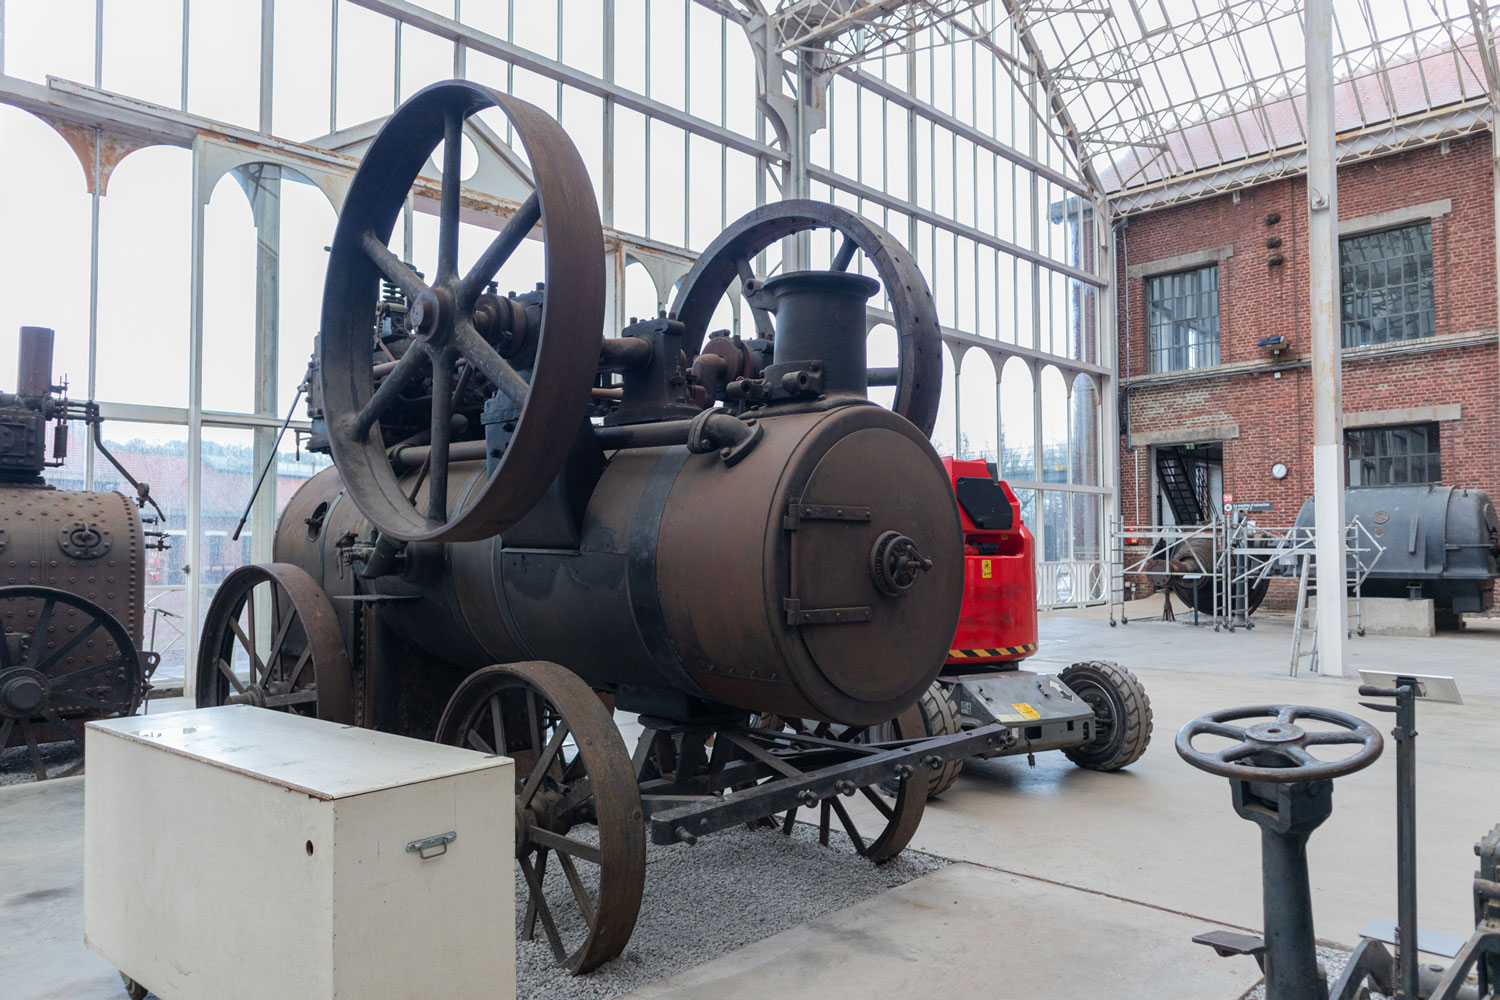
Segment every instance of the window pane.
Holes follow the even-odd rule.
[[[1216,264],[1201,269],[1148,279],[1147,286],[1150,371],[1157,372],[1207,367],[1219,364],[1219,319]]]
[[[1346,431],[1346,454],[1349,486],[1359,486],[1435,483],[1441,480],[1439,457],[1439,436],[1436,423],[1412,426],[1356,429]]]
[[[1413,226],[1346,238],[1340,242],[1343,337],[1344,347],[1356,347],[1434,335],[1434,314],[1431,230],[1430,222]]]

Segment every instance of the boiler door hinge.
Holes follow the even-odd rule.
[[[871,608],[867,606],[855,607],[808,609],[801,609],[799,598],[787,597],[783,600],[787,624],[793,626],[812,624],[842,624],[868,622],[871,620]]]
[[[804,504],[797,501],[793,501],[788,504],[788,512],[784,519],[784,529],[790,531],[797,530],[802,519],[815,520],[835,520],[861,522],[868,522],[872,519],[869,507],[865,506],[818,504]]]

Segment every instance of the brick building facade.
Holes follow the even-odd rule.
[[[1157,466],[1158,458],[1205,456],[1222,461],[1209,476],[1197,471],[1204,505],[1220,503],[1220,486],[1237,501],[1271,501],[1275,509],[1256,516],[1262,525],[1287,526],[1313,490],[1306,180],[1298,177],[1129,217],[1116,238],[1121,421],[1120,516],[1124,524],[1175,522]],[[1359,270],[1344,342],[1372,340],[1367,346],[1345,346],[1342,362],[1345,429],[1370,456],[1368,476],[1476,487],[1500,499],[1500,352],[1496,344],[1497,296],[1491,139],[1482,134],[1341,167],[1338,197],[1346,283]],[[1170,348],[1175,311],[1209,311],[1217,282],[1217,344],[1195,329]],[[1404,238],[1418,252],[1364,266],[1369,244],[1395,246]],[[1405,457],[1430,437],[1433,460]],[[1403,313],[1394,320],[1358,320],[1372,313]],[[1418,243],[1430,234],[1430,269]],[[1185,287],[1196,296],[1189,300],[1167,298]],[[1377,447],[1401,456],[1379,463]],[[1201,316],[1189,325],[1209,327],[1211,317]],[[1280,335],[1284,344],[1260,343]]]

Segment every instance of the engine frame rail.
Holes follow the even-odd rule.
[[[957,734],[914,740],[853,744],[833,739],[745,727],[719,727],[715,738],[743,747],[746,740],[761,747],[777,764],[756,753],[680,783],[659,779],[641,782],[641,797],[652,844],[692,843],[701,835],[760,820],[770,814],[812,805],[880,782],[923,779],[922,768],[935,771],[948,762],[998,749],[1015,742],[1014,725],[998,722]],[[828,764],[829,757],[846,756],[853,758]],[[770,750],[765,744],[783,744],[784,750]],[[758,780],[763,782],[749,787],[738,787]]]

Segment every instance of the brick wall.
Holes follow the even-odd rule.
[[[1224,489],[1238,500],[1271,500],[1276,510],[1257,518],[1263,525],[1288,525],[1312,490],[1310,374],[1305,364],[1276,373],[1258,338],[1280,333],[1290,341],[1281,365],[1308,361],[1308,286],[1305,179],[1296,177],[1227,195],[1131,217],[1117,245],[1121,371],[1137,377],[1148,373],[1145,278],[1127,278],[1125,266],[1232,245],[1233,255],[1219,262],[1221,365],[1171,383],[1137,382],[1129,391],[1130,423],[1135,433],[1237,424],[1240,436],[1224,440]],[[1452,212],[1432,220],[1436,340],[1405,341],[1389,348],[1346,352],[1343,364],[1343,410],[1351,412],[1459,404],[1461,418],[1439,423],[1443,483],[1479,488],[1500,499],[1500,351],[1493,340],[1497,308],[1490,136],[1480,135],[1452,142],[1446,152],[1435,146],[1350,165],[1339,172],[1339,217],[1349,219],[1444,199],[1452,200]],[[1152,520],[1150,450],[1140,447],[1138,460],[1121,437],[1121,515],[1125,523]],[[1410,352],[1406,349],[1486,335],[1487,343]],[[1288,464],[1289,476],[1278,482],[1269,472],[1277,460]],[[1266,263],[1271,252],[1283,253],[1286,262],[1273,268]],[[1270,236],[1283,238],[1276,252],[1265,247]],[[1280,222],[1267,226],[1270,213],[1279,213]]]

